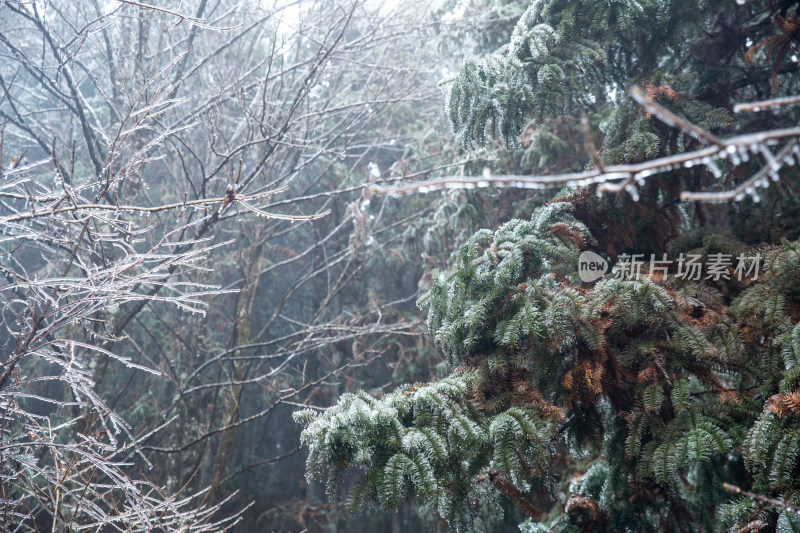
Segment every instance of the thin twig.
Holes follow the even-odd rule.
[[[757,112],[767,108],[779,106],[790,105],[800,103],[800,95],[796,95],[792,96],[784,97],[754,102],[736,104],[733,109],[734,113],[754,111],[752,112]]]
[[[206,25],[207,19],[203,18],[199,18],[183,14],[179,12],[156,6],[139,2],[134,0],[117,0],[118,2],[165,13],[179,18],[193,25],[204,29],[216,31],[232,31],[241,28],[243,24],[231,27],[222,27]]]
[[[183,14],[179,12],[156,6],[139,2],[134,0],[116,0],[119,2],[143,8],[150,9],[161,12],[178,17],[188,22],[199,23],[201,24],[207,22],[207,19],[195,17]]]
[[[604,165],[599,155],[593,140],[591,136],[591,132],[589,126],[589,120],[584,116],[581,121],[586,147],[597,169],[602,173],[606,173]]]
[[[151,207],[147,207],[128,205],[111,205],[95,203],[87,203],[41,211],[18,213],[0,219],[0,224],[4,224],[42,217],[49,217],[57,214],[87,210],[122,211],[145,213],[154,213],[179,209],[192,206],[202,207],[225,202],[231,198],[227,195],[222,197],[201,199],[190,201],[185,201]],[[267,212],[246,203],[246,202],[260,199],[287,190],[288,186],[281,188],[253,195],[236,195],[232,198],[243,205],[248,209],[266,217],[284,220],[313,220],[321,218],[329,214],[330,210],[311,215],[289,215]]]
[[[640,104],[644,106],[647,111],[657,116],[660,120],[666,124],[679,129],[699,140],[707,142],[722,147],[725,145],[724,141],[718,137],[691,123],[660,105],[651,98],[638,86],[634,86],[630,92],[634,99]]]
[[[759,502],[766,503],[775,507],[785,509],[800,514],[800,506],[796,506],[788,504],[780,500],[773,498],[753,493],[742,489],[736,486],[723,481],[722,486],[725,490],[741,495]]]
[[[681,199],[691,201],[708,202],[710,203],[728,201],[732,199],[739,200],[746,194],[748,189],[757,187],[760,181],[766,178],[768,174],[772,173],[777,177],[775,165],[769,162],[752,176],[732,190],[720,192],[681,192]],[[783,147],[775,156],[775,160],[780,161],[790,155],[797,143],[796,141],[792,140]]]

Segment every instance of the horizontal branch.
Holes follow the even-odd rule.
[[[451,176],[399,186],[368,185],[368,190],[376,194],[399,195],[411,193],[422,193],[446,189],[472,189],[492,186],[537,189],[568,186],[582,186],[601,183],[597,190],[598,194],[627,191],[635,201],[638,197],[636,185],[641,185],[648,177],[682,167],[687,168],[698,165],[707,165],[717,177],[721,177],[721,172],[713,160],[730,158],[734,166],[749,160],[750,153],[763,155],[767,165],[750,178],[731,191],[706,193],[682,192],[681,199],[704,202],[719,202],[733,198],[739,200],[746,194],[752,194],[756,186],[768,186],[768,173],[776,182],[779,178],[776,172],[785,164],[795,164],[794,155],[800,160],[800,150],[796,141],[800,136],[800,128],[780,129],[740,135],[724,140],[677,115],[656,102],[639,87],[632,87],[631,92],[634,99],[650,113],[666,124],[710,145],[704,148],[639,163],[609,166],[604,166],[595,149],[584,120],[584,133],[587,149],[594,161],[596,168],[582,172],[554,175],[494,175],[485,171],[482,176]],[[760,108],[800,103],[800,95],[735,106],[735,111],[748,110],[756,111]],[[768,146],[776,144],[782,139],[791,139],[778,154],[773,155]]]
[[[673,170],[680,167],[689,167],[701,164],[707,164],[713,158],[723,159],[742,151],[747,151],[764,145],[768,142],[789,138],[800,138],[800,128],[789,128],[736,136],[722,141],[722,145],[714,145],[692,151],[634,164],[607,166],[603,171],[596,169],[576,173],[528,176],[522,175],[496,175],[488,174],[473,177],[457,176],[450,176],[398,186],[387,187],[376,185],[368,185],[369,190],[377,194],[400,195],[411,193],[421,193],[447,189],[471,189],[491,186],[538,189],[576,185],[587,185],[621,179],[640,182],[653,175]],[[617,192],[618,185],[606,184],[599,188],[598,192]]]
[[[792,105],[800,103],[800,95],[795,95],[793,96],[783,97],[760,101],[740,104],[736,104],[733,109],[735,113],[752,111],[753,112],[757,112],[767,108],[788,105]]]
[[[118,2],[135,6],[165,13],[179,18],[188,22],[197,23],[201,24],[207,22],[207,19],[199,18],[183,14],[179,12],[156,6],[139,2],[134,0],[117,0]]]
[[[227,32],[239,29],[244,25],[242,24],[230,27],[213,26],[213,25],[206,24],[207,19],[186,15],[176,11],[161,7],[136,1],[137,0],[116,0],[118,2],[146,9],[148,9],[164,13],[178,18],[182,21],[185,21],[192,25],[203,29],[223,32]]]
[[[726,490],[746,497],[758,502],[765,503],[775,507],[792,511],[796,513],[800,514],[800,507],[788,504],[780,500],[753,493],[742,489],[737,486],[724,482],[721,485]]]
[[[778,180],[777,169],[775,163],[769,162],[752,176],[732,190],[719,192],[681,192],[681,200],[705,202],[720,202],[727,201],[732,199],[737,201],[742,199],[746,193],[747,194],[760,185],[765,185],[764,180],[768,180],[768,175],[771,175],[774,181]],[[782,161],[791,155],[793,150],[798,146],[797,141],[792,140],[783,147],[774,157],[774,161]]]
[[[143,213],[153,213],[181,209],[187,207],[208,207],[215,204],[219,204],[223,207],[234,202],[238,202],[248,209],[260,215],[270,218],[285,220],[312,220],[321,218],[329,214],[330,210],[311,215],[290,215],[268,212],[251,205],[245,202],[261,199],[274,194],[286,191],[288,187],[281,188],[253,195],[227,195],[222,197],[202,199],[165,204],[159,206],[149,207],[92,203],[76,204],[59,208],[49,209],[19,213],[0,218],[0,225],[37,218],[48,217],[59,214],[90,210],[109,211],[125,211]],[[8,195],[0,193],[0,197]]]

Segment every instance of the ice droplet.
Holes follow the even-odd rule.
[[[636,202],[639,200],[639,196],[637,188],[631,184],[628,184],[625,188],[626,192],[630,195],[632,200]]]
[[[723,172],[716,163],[715,161],[710,158],[706,158],[708,159],[704,161],[707,167],[712,173],[717,180],[723,177]]]

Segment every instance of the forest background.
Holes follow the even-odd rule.
[[[797,173],[788,163],[796,143],[797,111],[790,104],[734,112],[735,104],[796,95],[800,23],[795,2],[767,1],[398,2],[193,0],[180,2],[4,1],[0,7],[0,185],[2,340],[0,380],[0,521],[8,531],[122,530],[252,531],[507,530],[539,527],[575,531],[718,528],[753,531],[800,528],[790,508],[797,505],[799,298],[797,291]],[[346,412],[356,390],[389,402],[414,396],[418,389],[455,400],[451,408],[477,429],[449,446],[431,480],[414,478],[413,464],[394,461],[395,490],[385,474],[391,457],[421,457],[426,446],[404,441],[395,451],[377,426],[375,448],[349,449],[363,421],[345,422],[343,434],[328,432],[336,403]],[[613,263],[624,253],[761,253],[770,259],[764,284],[706,283],[657,289],[583,285],[574,278],[578,251],[595,249]],[[406,195],[405,183],[432,180],[429,190],[465,177],[550,176],[593,169],[600,176],[613,165],[641,163],[749,134],[739,159],[670,168],[651,178],[579,189],[498,187]],[[541,290],[573,295],[576,310],[555,322],[520,325],[515,293],[563,310],[565,302],[532,294],[535,279],[557,282]],[[551,344],[533,345],[533,327],[553,326]],[[507,251],[519,261],[497,278],[492,270]],[[453,479],[460,461],[471,461],[464,489]],[[539,349],[558,356],[561,366],[536,365]],[[742,498],[722,487],[725,481],[762,495]],[[509,248],[482,248],[494,230]],[[490,277],[473,285],[469,264]],[[336,478],[329,488],[315,479],[330,471]],[[367,501],[395,510],[360,509]],[[632,478],[618,462],[632,459]],[[471,393],[444,391],[449,382]]]

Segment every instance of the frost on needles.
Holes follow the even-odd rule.
[[[739,293],[728,307],[719,288],[651,273],[636,281],[606,278],[588,287],[575,276],[578,252],[594,243],[585,226],[573,219],[570,202],[555,202],[534,211],[530,221],[513,220],[494,232],[480,230],[462,247],[451,270],[434,274],[433,285],[420,302],[429,309],[429,331],[454,368],[449,377],[437,383],[402,387],[377,399],[363,392],[342,395],[337,405],[324,411],[302,410],[295,417],[305,428],[301,439],[309,447],[308,476],[315,479],[327,477],[329,491],[335,495],[349,469],[358,475],[347,496],[354,511],[369,503],[388,509],[407,500],[442,515],[457,532],[502,519],[501,496],[515,503],[531,520],[545,520],[542,530],[571,531],[586,523],[614,525],[610,530],[653,530],[682,516],[670,510],[679,505],[693,523],[713,528],[717,505],[722,523],[734,526],[764,511],[757,501],[732,500],[720,482],[748,472],[759,491],[783,493],[790,502],[800,486],[793,469],[797,466],[800,404],[796,391],[800,370],[800,326],[792,311],[800,281],[800,244],[788,242],[768,252],[762,280],[731,281],[724,290]],[[708,237],[692,250],[705,256],[722,246],[742,248],[739,243]],[[780,392],[762,406],[749,390],[769,391],[773,381],[763,381],[765,373],[780,383]],[[584,473],[570,483],[557,474],[568,456]],[[556,501],[564,490],[548,521],[533,502],[547,494]],[[796,524],[797,516],[789,511],[770,515],[772,523]],[[529,521],[526,530],[540,531]]]

